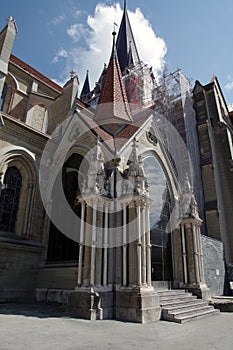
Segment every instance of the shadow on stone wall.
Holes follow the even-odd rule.
[[[210,289],[212,296],[219,296],[225,294],[225,287],[224,289],[225,281],[225,269],[224,254],[224,250],[223,243],[209,237],[202,235],[201,240],[203,255],[204,273],[205,281],[207,285]]]

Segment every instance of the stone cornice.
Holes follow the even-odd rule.
[[[3,118],[3,125],[1,129],[4,133],[15,137],[21,140],[34,146],[38,149],[38,148],[42,150],[43,150],[46,143],[49,139],[49,135],[44,134],[41,132],[34,129],[22,122],[8,115],[1,113],[1,115]],[[8,141],[8,138],[5,138],[6,141]]]

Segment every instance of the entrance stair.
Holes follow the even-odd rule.
[[[199,299],[191,293],[187,292],[184,290],[163,290],[158,292],[160,298],[161,314],[161,319],[168,321],[179,323],[182,323],[194,320],[219,314],[219,310],[215,309],[214,307],[209,305],[205,300]]]

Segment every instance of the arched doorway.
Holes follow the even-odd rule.
[[[158,288],[165,288],[169,287],[173,278],[172,275],[172,264],[171,241],[171,233],[168,232],[167,225],[169,221],[171,210],[171,196],[166,176],[159,162],[156,157],[152,155],[144,159],[144,167],[146,175],[148,178],[150,189],[150,196],[152,200],[150,211],[151,250],[151,259],[152,277],[153,285]]]
[[[77,263],[79,255],[79,244],[66,236],[51,222],[50,225],[49,243],[48,246],[47,261],[48,263],[65,262],[72,262]],[[72,211],[74,207],[74,203],[76,196],[80,193],[79,182],[79,169],[80,165],[84,158],[78,153],[73,153],[65,162],[61,171],[62,173],[62,181],[65,197],[71,208]],[[55,182],[52,195],[53,205],[52,211],[57,211],[58,215],[63,215],[62,210],[62,203],[59,203],[56,199],[56,190],[57,184],[55,180]],[[75,210],[76,215],[81,216],[81,206],[77,206]]]

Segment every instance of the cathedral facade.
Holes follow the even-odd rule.
[[[197,82],[192,93],[183,75],[179,72],[181,85],[179,98],[170,99],[170,107],[164,102],[165,93],[160,85],[156,82],[152,70],[140,61],[125,2],[123,17],[118,34],[113,32],[110,58],[93,90],[90,89],[88,74],[80,94],[78,77],[72,72],[70,79],[61,87],[11,53],[17,30],[15,21],[10,17],[0,34],[0,93],[1,97],[0,160],[1,191],[0,208],[0,300],[30,300],[35,299],[39,302],[55,302],[64,304],[73,315],[89,319],[114,319],[142,322],[159,319],[161,312],[158,290],[185,289],[206,300],[213,294],[224,294],[225,264],[233,264],[232,229],[233,185],[231,173],[232,161],[232,123],[216,77],[207,87]]]

